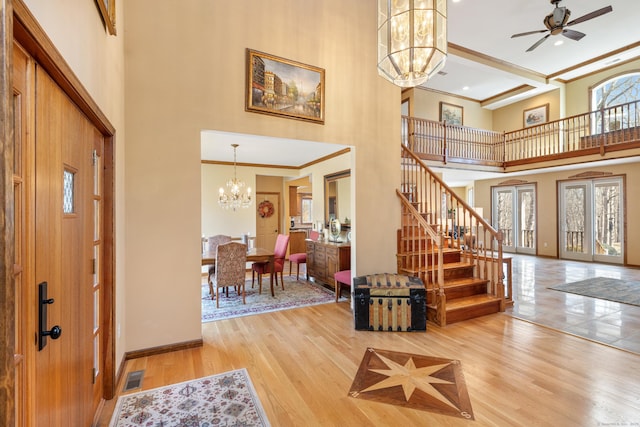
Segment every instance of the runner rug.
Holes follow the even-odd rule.
[[[210,427],[215,426],[270,426],[269,422],[245,368],[158,388],[143,391],[119,397],[109,427],[168,426]]]
[[[601,277],[594,278],[550,287],[549,289],[565,292],[622,303],[638,306],[640,306],[640,282]]]
[[[241,295],[237,295],[234,289],[229,289],[229,296],[221,295],[220,308],[216,308],[216,301],[210,298],[208,284],[204,280],[202,286],[202,322],[206,322],[270,312],[308,306],[335,302],[335,292],[315,283],[303,280],[297,280],[293,277],[285,276],[284,280],[285,290],[278,286],[275,290],[275,297],[271,296],[268,278],[263,279],[263,286],[262,293],[258,294],[258,286],[256,281],[255,287],[251,289],[251,280],[246,281],[246,304],[243,304]],[[340,301],[346,301],[347,297],[341,297]]]

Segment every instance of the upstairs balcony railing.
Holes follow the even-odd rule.
[[[499,132],[479,129],[404,116],[402,118],[402,143],[424,160],[431,160],[445,163],[462,163],[506,168],[506,167],[549,160],[574,158],[578,156],[597,154],[603,155],[608,152],[636,148],[640,148],[640,100],[628,103],[553,121],[509,132]]]

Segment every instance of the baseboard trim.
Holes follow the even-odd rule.
[[[199,347],[203,347],[203,340],[201,337],[200,339],[178,343],[138,350],[127,352],[125,352],[123,360],[130,360],[138,358],[144,357],[176,351]]]

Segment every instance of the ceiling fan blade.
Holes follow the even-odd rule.
[[[545,29],[541,30],[533,31],[528,32],[520,33],[512,35],[511,38],[519,37],[528,35],[542,33],[548,31]]]
[[[544,42],[551,34],[548,34],[539,40],[528,49],[527,50],[526,52],[528,52],[532,51]]]
[[[585,35],[584,33],[572,30],[566,29],[565,28],[561,34],[568,38],[573,40],[578,41],[584,37]]]
[[[608,6],[601,9],[597,10],[585,15],[575,19],[571,21],[566,24],[568,26],[577,24],[597,17],[607,13],[612,12],[612,6]]]

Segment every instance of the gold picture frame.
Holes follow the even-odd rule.
[[[116,0],[95,0],[108,33],[111,35],[116,35],[115,18],[116,14],[115,13],[116,4]]]
[[[451,104],[444,102],[440,102],[440,108],[439,121],[444,122],[449,125],[463,125],[463,107],[461,106]]]
[[[253,50],[247,48],[245,111],[271,115],[306,121],[315,123],[324,124],[324,97],[325,75],[324,69]]]
[[[549,103],[546,104],[529,109],[525,109],[523,113],[523,128],[527,128],[548,122],[549,108]]]

